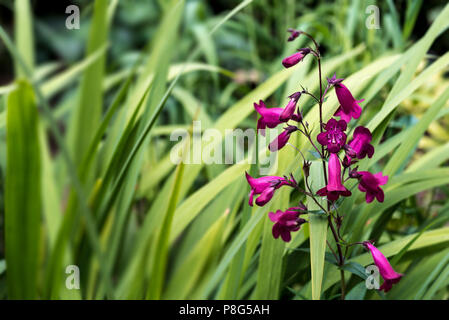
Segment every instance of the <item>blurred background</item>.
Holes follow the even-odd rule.
[[[301,46],[310,45],[302,37],[294,43],[287,43],[289,27],[305,30],[318,40],[324,61],[336,61],[324,72],[346,78],[370,66],[380,73],[367,69],[367,82],[355,89],[359,98],[368,97],[369,107],[358,122],[367,124],[385,105],[391,91],[400,89],[449,51],[449,39],[446,26],[441,23],[441,31],[429,36],[428,31],[439,15],[443,15],[447,0],[370,1],[366,0],[308,1],[283,0],[227,1],[187,0],[176,8],[176,1],[155,0],[97,1],[23,1],[1,0],[0,5],[0,24],[28,61],[54,118],[54,122],[39,109],[40,172],[34,181],[40,188],[38,200],[40,227],[27,224],[40,246],[30,253],[38,270],[24,269],[34,284],[20,283],[20,274],[10,279],[6,270],[5,199],[8,146],[5,121],[9,94],[14,90],[14,82],[18,77],[17,57],[1,42],[0,52],[0,263],[0,296],[4,298],[24,297],[29,298],[268,298],[310,298],[310,280],[306,230],[286,249],[266,238],[270,231],[268,221],[258,220],[249,226],[252,216],[268,212],[269,208],[253,212],[247,207],[247,188],[242,172],[249,169],[230,164],[177,168],[167,160],[174,143],[167,138],[175,128],[189,129],[193,120],[200,119],[204,128],[226,128],[226,120],[237,119],[230,127],[255,128],[257,118],[251,103],[264,98],[269,106],[283,106],[290,90],[302,82],[312,86],[313,63],[304,63],[303,70],[288,80],[284,77],[273,85],[271,78],[282,70],[281,60]],[[449,184],[442,177],[446,171],[433,175],[427,187],[422,187],[379,209],[373,219],[357,220],[356,213],[347,220],[364,226],[364,236],[371,236],[383,244],[433,229],[444,232],[425,254],[418,252],[427,248],[423,245],[410,253],[402,250],[406,241],[390,252],[405,254],[399,268],[410,273],[426,258],[428,273],[414,271],[423,277],[426,287],[407,292],[407,283],[391,293],[393,298],[448,298],[447,263],[449,256],[446,249]],[[443,63],[419,87],[403,95],[398,107],[384,119],[375,142],[387,146],[372,166],[380,170],[387,164],[401,140],[400,134],[416,126],[449,85],[448,66]],[[423,169],[430,163],[443,170],[449,159],[449,113],[441,111],[428,125],[391,176],[398,176],[411,167]],[[407,65],[398,65],[397,71],[390,75],[379,72],[389,69],[388,59],[399,58],[427,35],[426,48],[408,82],[400,77]],[[52,276],[67,262],[81,266],[82,291],[75,294],[60,283],[64,275]],[[89,221],[83,218],[82,202],[70,179],[72,169],[80,174],[85,200],[96,221],[94,236],[89,236]],[[157,119],[141,150],[127,168],[126,155],[131,154],[153,111]],[[349,268],[348,289],[354,289],[352,298],[386,298],[360,289],[357,272]],[[69,30],[65,27],[67,6],[75,4],[80,8],[80,29]],[[144,110],[132,117],[148,74],[155,76]],[[371,4],[378,7],[380,15],[380,29],[368,29],[365,24],[372,11],[366,11]],[[165,101],[162,95],[194,50],[196,54]],[[76,166],[68,167],[54,130],[56,125]],[[270,269],[260,269],[267,261],[268,250],[273,250],[281,262]],[[323,289],[323,298],[335,299],[338,289],[332,280]],[[95,141],[94,137],[115,102],[118,108]],[[105,57],[85,63],[107,42]],[[391,186],[392,190],[413,182],[406,176]],[[262,273],[273,272],[273,282],[263,284]],[[27,196],[27,190],[10,195],[12,202]],[[10,250],[21,250],[26,244],[13,241]],[[93,151],[89,169],[83,166],[89,151]],[[42,108],[43,101],[33,86],[38,107]],[[313,110],[313,104],[306,100],[304,111]],[[11,286],[24,287],[26,291],[15,292]],[[300,198],[281,195],[293,203]],[[97,35],[92,31],[94,26],[103,26]],[[157,114],[159,100],[164,102],[161,112]],[[105,260],[108,266],[103,278],[102,267]],[[357,201],[357,211],[367,210]],[[442,219],[427,229],[435,217]],[[357,238],[348,226],[347,235]],[[17,256],[11,264],[24,262]],[[440,268],[437,275],[430,273],[433,268]],[[182,270],[192,275],[184,280]],[[167,48],[169,61],[162,60]],[[352,258],[364,254],[354,250]],[[213,35],[210,30],[222,22]],[[447,100],[441,110],[448,110]],[[154,278],[161,280],[152,287]],[[434,154],[442,155],[434,162]]]

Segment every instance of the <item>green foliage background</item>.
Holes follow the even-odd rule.
[[[364,98],[363,114],[356,124],[367,126],[374,134],[375,156],[360,163],[360,168],[390,175],[383,203],[366,204],[360,191],[341,204],[339,211],[344,215],[343,237],[354,242],[371,238],[404,277],[387,295],[366,289],[364,267],[373,263],[369,254],[352,246],[344,269],[348,292],[346,299],[449,299],[449,129],[448,33],[449,5],[435,0],[424,7],[423,0],[384,1],[379,5],[381,29],[366,29],[367,9],[374,1],[267,1],[102,0],[73,2],[81,8],[81,29],[65,29],[65,4],[60,4],[47,14],[34,0],[0,1],[1,10],[0,161],[0,297],[6,299],[338,299],[340,295],[340,273],[325,246],[326,229],[317,224],[305,225],[288,244],[272,238],[268,211],[295,205],[302,197],[283,189],[263,208],[247,206],[246,170],[257,176],[258,166],[243,162],[230,165],[174,164],[170,161],[170,133],[177,128],[192,129],[192,120],[201,120],[202,129],[255,128],[256,118],[252,103],[264,98],[270,106],[284,106],[288,95],[302,84],[310,91],[317,91],[316,66],[310,58],[291,69],[282,69],[281,59],[307,43],[304,38],[288,44],[286,29],[291,26],[312,33],[322,46],[324,75],[343,77],[356,98]],[[292,147],[280,150],[275,175],[293,174],[301,182],[300,156]],[[80,290],[66,289],[66,266],[77,265],[80,269]],[[318,120],[317,108],[308,97],[300,97],[306,119],[311,125]],[[324,115],[327,120],[339,105],[332,91],[325,103]],[[314,160],[308,141],[298,136],[290,142]],[[317,170],[311,169],[316,181],[321,179]],[[260,150],[259,156],[263,158],[267,150]]]

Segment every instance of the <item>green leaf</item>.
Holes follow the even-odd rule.
[[[321,292],[323,277],[326,246],[326,242],[328,223],[326,215],[322,214],[308,214],[310,237],[310,250],[312,286],[312,299],[319,300],[321,296]],[[321,161],[313,161],[310,170],[310,181],[313,181],[312,191],[315,192],[320,188],[325,185],[324,173],[322,163]],[[307,205],[310,210],[318,210],[321,208],[309,196],[307,199]],[[327,204],[325,199],[316,198],[319,202],[321,206],[326,206]]]
[[[15,34],[15,41],[18,52],[22,55],[23,61],[31,71],[34,69],[34,42],[32,22],[32,11],[29,0],[16,0],[14,8]],[[17,78],[25,77],[26,73],[21,66],[18,61],[15,61],[15,70]]]
[[[180,265],[176,268],[167,285],[166,291],[165,289],[162,299],[190,299],[189,292],[192,291],[205,268],[215,246],[220,242],[219,238],[222,233],[223,226],[226,216],[224,213],[207,231],[201,238],[196,245],[192,248],[187,256]],[[188,273],[189,277],[184,276]]]
[[[449,157],[449,142],[445,144],[434,148],[430,150],[423,155],[412,163],[409,166],[406,170],[406,172],[414,172],[419,171],[424,169],[428,169],[437,167],[446,161]]]
[[[78,106],[75,110],[72,118],[73,122],[69,130],[69,138],[72,149],[72,153],[76,166],[80,165],[93,138],[92,133],[96,131],[99,126],[102,112],[103,102],[102,82],[103,82],[106,58],[104,52],[101,57],[85,69],[81,80],[79,102]],[[89,31],[86,56],[90,55],[105,45],[107,41],[108,29],[107,16],[108,0],[95,0],[92,21]]]
[[[363,280],[367,278],[367,275],[363,266],[358,263],[351,261],[350,261],[346,263],[345,264],[343,267],[344,270],[351,272],[351,273],[356,275],[362,279],[364,279]]]
[[[44,115],[50,124],[50,128],[61,150],[62,155],[68,170],[71,181],[75,189],[86,219],[86,224],[88,232],[89,240],[97,255],[98,259],[102,260],[102,255],[97,235],[97,228],[91,214],[85,195],[85,193],[77,175],[76,169],[69,154],[68,149],[60,133],[48,102],[42,92],[38,84],[33,82],[32,84],[38,98],[43,107]],[[76,211],[72,209],[71,214],[66,214],[61,228],[58,233],[58,239],[55,243],[54,251],[50,258],[46,281],[44,296],[49,297],[58,296],[58,292],[52,289],[60,290],[61,284],[60,278],[61,276],[60,270],[63,259],[65,256],[65,245],[70,235],[68,230],[71,230]],[[10,52],[20,64],[29,79],[32,79],[32,74],[18,51],[2,27],[0,25],[0,36]],[[108,284],[109,290],[109,284],[108,279],[104,279]]]
[[[413,128],[401,145],[399,146],[393,154],[383,170],[383,174],[390,176],[394,175],[397,171],[407,159],[409,155],[413,150],[430,124],[438,115],[441,109],[445,106],[447,101],[449,98],[449,87],[444,92],[444,93],[440,95],[432,105],[426,112],[417,124],[413,126]]]
[[[449,62],[449,54],[445,54],[427,68],[417,77],[411,81],[414,74],[419,63],[434,40],[438,35],[449,27],[449,4],[444,9],[421,40],[408,50],[404,58],[409,60],[401,75],[390,92],[380,112],[378,112],[370,122],[367,127],[372,131],[398,106],[398,104],[416,90],[416,89],[427,81],[428,77],[445,67]]]
[[[38,114],[32,88],[28,82],[19,81],[16,89],[8,95],[7,109],[7,161],[5,195],[5,244],[7,271],[8,299],[34,299],[38,297],[37,285],[38,267],[38,259],[40,248],[41,196],[41,176],[40,153],[38,126]]]
[[[41,88],[44,95],[47,99],[51,98],[61,90],[65,88],[76,80],[80,74],[82,74],[85,70],[91,66],[96,63],[104,57],[107,47],[104,45],[98,49],[88,55],[82,60],[73,65],[42,83]]]
[[[403,34],[403,39],[406,40],[408,39],[412,31],[419,13],[423,2],[422,0],[407,0],[407,6],[406,13],[404,21]]]
[[[272,233],[273,222],[268,218],[268,210],[264,210],[264,226],[262,236],[261,251],[260,251],[258,272],[256,286],[252,299],[261,300],[271,300],[279,298],[279,290],[281,281],[282,261],[285,245],[281,238],[274,239]],[[277,208],[281,208],[288,203],[288,194],[281,194],[275,201],[271,201],[270,207],[273,212]],[[269,274],[269,277],[265,276]]]
[[[165,278],[166,268],[168,258],[169,240],[169,235],[173,221],[173,217],[178,201],[179,194],[182,181],[182,175],[184,167],[184,163],[180,163],[176,170],[175,179],[173,183],[173,188],[169,200],[169,205],[165,214],[163,223],[160,229],[156,245],[156,251],[154,255],[151,275],[149,287],[147,293],[147,299],[160,299],[162,294],[162,290]]]
[[[363,300],[366,294],[367,289],[365,281],[362,281],[352,288],[347,295],[346,294],[345,300]]]
[[[438,274],[440,274],[443,269],[447,268],[449,261],[449,253],[446,253],[444,256],[439,259],[438,263],[435,267],[431,268],[428,268],[431,270],[430,274],[427,278],[421,285],[420,289],[419,290],[416,294],[414,298],[416,300],[422,299],[422,298],[426,292],[427,287],[437,278]]]

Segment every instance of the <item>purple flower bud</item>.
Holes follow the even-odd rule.
[[[334,76],[333,74],[332,78],[328,79],[330,78],[327,78],[328,83],[331,85],[335,85],[340,83],[344,80],[343,78],[339,79],[336,78],[336,74],[334,72]]]
[[[373,258],[375,265],[379,268],[379,272],[384,280],[384,283],[380,286],[380,290],[387,292],[392,288],[392,285],[398,283],[401,279],[404,274],[397,273],[393,268],[386,257],[382,253],[382,252],[375,247],[372,243],[368,241],[364,241],[363,244],[365,248],[369,250]]]
[[[288,38],[287,42],[288,40],[289,42],[295,40],[301,33],[302,32],[291,28],[290,27],[287,31],[292,34]]]
[[[309,53],[310,53],[310,49],[308,48],[303,48],[301,49],[300,49],[294,54],[290,56],[283,59],[282,63],[285,68],[289,68],[295,65],[304,59],[305,56]]]
[[[366,203],[370,203],[376,198],[380,202],[384,202],[384,192],[379,186],[384,185],[388,182],[388,176],[383,176],[381,172],[375,174],[365,171],[356,172],[361,175],[360,180],[358,187],[359,191],[366,192]]]
[[[303,112],[299,110],[298,109],[297,116],[297,120],[298,122],[302,122],[303,118]]]
[[[336,112],[335,112],[334,116],[339,116],[343,120],[349,123],[352,118],[357,119],[360,117],[362,109],[358,103],[364,101],[364,99],[360,100],[355,100],[351,93],[347,87],[341,83],[335,85],[336,94],[340,105]]]
[[[280,121],[285,122],[286,122],[292,118],[294,114],[297,102],[301,95],[301,92],[297,92],[288,97],[291,99],[290,100],[287,105],[284,109],[279,118]]]
[[[328,200],[333,201],[337,200],[341,196],[351,196],[351,192],[342,184],[341,177],[341,165],[340,160],[335,153],[331,153],[329,158],[328,169],[328,184],[323,188],[317,191],[318,196],[327,196]]]
[[[347,157],[344,157],[342,163],[343,167],[346,168],[350,167],[351,165],[351,158]]]
[[[349,172],[349,177],[351,178],[358,179],[362,177],[362,175],[357,171],[358,167],[358,166],[353,169],[350,169]]]
[[[280,134],[270,143],[268,147],[271,152],[277,151],[283,148],[287,143],[290,137],[291,133],[297,130],[298,130],[298,128],[294,126],[288,126],[288,127],[284,129],[284,131]]]
[[[297,101],[298,101],[302,94],[303,93],[299,91],[297,92],[296,92],[290,95],[289,98],[294,99]]]
[[[311,162],[310,162],[306,160],[304,160],[303,167],[303,172],[305,177],[308,177],[310,173],[310,170]]]

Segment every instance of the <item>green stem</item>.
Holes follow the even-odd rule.
[[[341,279],[341,300],[345,300],[345,294],[346,288],[345,283],[344,270],[342,269],[340,269]]]
[[[320,128],[320,132],[323,132],[323,114],[322,109],[324,97],[323,98],[322,78],[321,57],[318,44],[313,37],[306,33],[303,33],[312,40],[316,48],[318,69],[319,83],[320,89],[319,108]],[[328,224],[331,230],[336,243],[339,259],[338,263],[341,268],[344,264],[344,259],[341,246],[339,242],[339,238],[333,224],[331,215],[329,213],[328,218]],[[328,181],[327,177],[326,164],[324,157],[324,146],[321,147],[322,153],[321,151],[322,158],[323,170],[326,186]],[[345,292],[345,288],[344,271],[340,268],[341,274],[341,281],[342,299],[344,299]],[[330,212],[330,204],[331,203],[327,202],[328,212]]]

